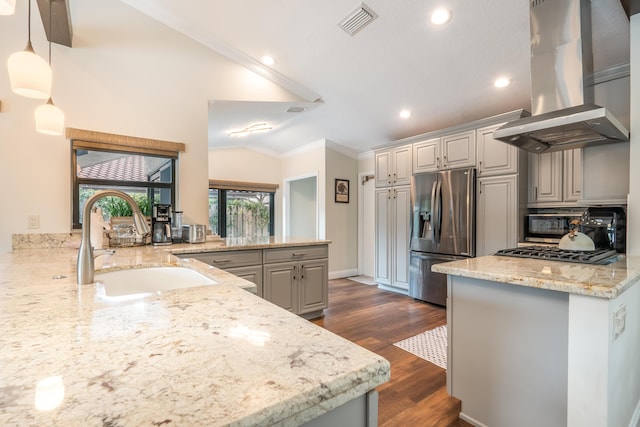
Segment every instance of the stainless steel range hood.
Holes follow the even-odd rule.
[[[495,131],[493,137],[531,152],[537,153],[566,150],[629,140],[629,131],[604,108],[593,104],[593,84],[590,80],[593,74],[593,64],[591,42],[591,19],[590,0],[530,0],[532,112],[532,116],[510,122]]]

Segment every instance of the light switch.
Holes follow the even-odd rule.
[[[28,218],[28,224],[27,228],[30,229],[38,229],[39,227],[39,215],[29,215]]]

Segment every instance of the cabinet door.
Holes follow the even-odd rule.
[[[298,263],[292,262],[287,263],[273,264],[268,264],[263,266],[263,298],[287,310],[297,313],[298,309],[298,282],[299,270]]]
[[[409,144],[405,146],[396,148],[392,151],[393,158],[392,181],[393,185],[409,185],[410,183],[412,172],[412,145]]]
[[[437,171],[440,167],[440,137],[422,142],[416,143],[413,146],[413,173],[430,172]]]
[[[384,188],[375,190],[375,279],[377,283],[388,285],[391,283],[391,271],[390,267],[391,261],[391,229],[390,206],[391,192],[394,190],[390,188]]]
[[[464,167],[472,167],[476,165],[476,135],[475,130],[455,134],[446,136],[442,138],[442,144],[443,166],[444,169],[450,169]]]
[[[508,175],[506,176],[484,177],[478,179],[477,192],[476,247],[476,256],[483,256],[495,253],[498,249],[515,248],[518,242],[518,198],[517,175]]]
[[[410,186],[398,187],[393,189],[393,194],[391,199],[392,217],[391,223],[392,231],[391,237],[392,241],[392,269],[393,273],[392,277],[391,286],[403,289],[408,291],[409,271],[410,215],[411,210],[410,199]]]
[[[534,203],[547,202],[563,202],[562,191],[563,184],[562,180],[563,160],[563,155],[561,151],[556,152],[537,154],[530,153],[529,158],[530,174],[529,201]]]
[[[240,267],[225,269],[226,271],[251,282],[255,284],[257,289],[256,295],[263,297],[263,268],[261,264],[256,266],[244,267]]]
[[[513,174],[518,173],[518,148],[514,146],[495,139],[493,137],[493,132],[502,125],[496,125],[478,129],[477,134],[477,149],[478,171],[478,177],[487,176]]]
[[[391,151],[385,151],[383,152],[379,152],[375,154],[375,187],[383,187],[392,185],[392,155]]]
[[[299,263],[300,270],[299,285],[299,310],[298,314],[303,314],[324,309],[328,306],[328,260],[314,260]]]
[[[564,188],[564,201],[576,201],[582,197],[582,185],[583,181],[582,166],[582,149],[575,149],[563,152],[564,160],[564,172],[563,176]]]

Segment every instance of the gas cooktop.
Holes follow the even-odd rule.
[[[593,251],[563,250],[556,247],[544,246],[529,246],[519,248],[505,249],[497,251],[494,255],[514,257],[540,259],[554,261],[560,261],[593,264],[606,264],[614,259],[618,253],[614,250],[608,249],[597,249]]]

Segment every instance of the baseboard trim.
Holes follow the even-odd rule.
[[[468,416],[461,412],[459,416],[459,418],[471,424],[476,427],[488,427],[488,426],[476,420],[472,417]]]
[[[378,288],[381,289],[388,291],[394,292],[400,294],[409,296],[408,295],[408,290],[406,290],[390,286],[381,284],[378,284]]]
[[[355,268],[353,269],[337,271],[333,271],[329,272],[328,276],[329,280],[344,278],[350,277],[359,275],[358,274],[358,270],[359,269]]]

